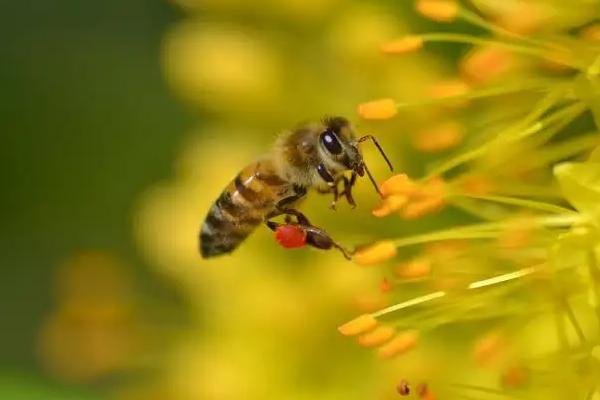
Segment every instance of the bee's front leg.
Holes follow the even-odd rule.
[[[336,204],[339,198],[339,192],[338,188],[339,178],[330,189],[330,190],[333,194],[333,199],[331,203],[330,204],[330,208],[333,210],[337,209],[336,208]]]
[[[330,186],[325,189],[317,189],[318,193],[325,194],[333,193],[333,199],[330,204],[330,208],[333,210],[336,210],[336,205],[340,198],[340,195],[344,195],[352,208],[356,207],[351,193],[351,183],[352,179],[348,180],[349,179],[343,176],[339,176]],[[342,181],[344,186],[340,193],[339,185]]]
[[[348,202],[352,208],[356,208],[356,204],[353,198],[352,193],[352,189],[356,181],[357,177],[357,176],[356,172],[352,172],[350,179],[344,177],[343,182],[344,180],[344,188],[342,193],[344,194]]]
[[[330,172],[327,169],[324,164],[319,164],[317,167],[317,171],[320,176],[327,185],[326,189],[319,188],[318,191],[323,194],[332,192],[334,197],[329,207],[334,210],[339,197],[338,185],[340,181],[341,177],[334,178]]]
[[[334,198],[330,206],[334,211],[339,198],[343,194],[351,208],[355,208],[356,204],[352,194],[352,188],[356,181],[357,175],[354,171],[349,179],[345,176],[341,176],[337,178],[333,186],[328,190],[323,193],[327,193],[332,192],[334,197]],[[343,184],[343,188],[340,193],[338,186],[341,181]]]

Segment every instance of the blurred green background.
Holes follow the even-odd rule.
[[[126,260],[142,289],[152,291],[152,296],[171,302],[173,293],[168,284],[155,279],[138,256],[131,233],[132,201],[147,185],[167,175],[177,146],[190,122],[189,116],[171,96],[162,76],[159,62],[161,41],[165,32],[182,14],[163,1],[49,1],[2,2],[0,30],[3,38],[0,73],[3,143],[0,149],[5,186],[0,206],[2,217],[1,263],[5,272],[0,284],[2,327],[0,334],[0,363],[3,374],[15,374],[36,380],[42,375],[36,348],[37,336],[44,317],[53,308],[55,275],[59,264],[76,251],[89,248],[110,250]],[[1,398],[27,398],[25,394],[6,397],[0,394]]]

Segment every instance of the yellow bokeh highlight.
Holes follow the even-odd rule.
[[[277,59],[267,43],[259,37],[257,33],[244,31],[237,26],[204,24],[190,22],[177,27],[168,35],[164,46],[163,63],[166,74],[174,89],[186,100],[210,110],[219,111],[232,109],[239,110],[249,108],[255,110],[277,97],[279,91],[278,84],[279,69]]]

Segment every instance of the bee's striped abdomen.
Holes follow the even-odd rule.
[[[264,160],[254,163],[245,168],[225,189],[210,209],[201,228],[200,237],[200,249],[203,257],[208,258],[231,252],[260,224],[268,213],[273,210],[277,202],[288,195],[290,185],[275,174],[270,162]]]

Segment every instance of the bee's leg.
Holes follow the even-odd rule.
[[[276,221],[271,221],[267,220],[269,221],[265,221],[265,223],[270,230],[275,231],[279,226],[283,225],[283,224],[275,222]]]
[[[334,198],[329,208],[335,209],[336,203],[338,202],[340,195],[344,195],[349,204],[351,208],[355,208],[356,204],[353,198],[352,193],[352,188],[356,181],[357,176],[356,173],[353,173],[349,180],[346,176],[340,176],[335,182],[335,186],[331,187],[331,192],[333,192]],[[343,182],[343,188],[341,192],[339,191],[338,186],[339,182]],[[330,191],[324,192],[326,193]]]
[[[353,198],[352,193],[352,188],[356,181],[357,175],[354,171],[350,178],[351,179],[349,179],[345,177],[343,178],[344,184],[344,188],[343,193],[351,207],[354,208],[356,207],[356,204]]]
[[[292,221],[288,221],[288,217],[292,216],[296,217],[297,224],[301,226],[311,226],[310,222],[306,216],[300,212],[294,209],[275,209],[264,217],[265,222],[271,230],[273,226],[269,226],[270,219],[277,217],[281,215],[286,215],[286,224]]]
[[[329,186],[329,190],[325,191],[320,191],[323,193],[327,193],[331,191],[335,197],[330,205],[331,209],[335,210],[335,206],[337,202],[339,197],[338,184],[341,179],[335,179],[327,169],[324,164],[319,164],[317,167],[317,171],[320,176]]]
[[[270,230],[275,231],[279,227],[285,225],[291,224],[292,221],[291,216],[295,216],[298,221],[297,225],[302,227],[306,225],[310,225],[308,220],[303,214],[291,209],[286,209],[282,210],[275,210],[269,213],[264,217],[264,221],[266,225]],[[284,223],[281,223],[270,220],[281,215],[285,215]]]
[[[280,226],[285,225],[268,219],[274,218],[280,215],[293,216],[297,218],[297,225],[306,232],[306,243],[311,246],[320,249],[327,250],[333,248],[335,248],[342,252],[345,258],[349,260],[351,259],[351,253],[333,239],[330,235],[320,228],[311,225],[309,221],[305,215],[298,211],[293,209],[284,209],[280,210],[275,210],[265,216],[266,221],[265,222],[268,228],[274,231]]]
[[[286,215],[286,219],[284,223],[281,223],[270,220],[265,221],[265,223],[269,229],[275,232],[277,229],[277,228],[282,226],[289,225],[291,222],[291,218],[288,218],[290,217]]]
[[[307,217],[302,213],[294,209],[285,209],[280,211],[287,216],[293,216],[296,218],[298,225],[303,226],[312,226]]]
[[[356,204],[352,194],[352,189],[356,181],[357,177],[356,171],[355,173],[354,171],[349,179],[345,176],[341,176],[336,180],[334,185],[331,189],[334,195],[334,198],[330,206],[331,208],[335,210],[335,206],[338,200],[340,195],[344,195],[349,204],[351,208],[355,208]],[[338,190],[338,186],[339,182],[343,182],[343,189],[341,192]]]
[[[291,222],[291,216],[295,216],[299,224],[311,225],[308,220],[302,213],[287,207],[306,195],[306,189],[302,187],[295,187],[295,193],[292,195],[281,200],[275,205],[275,209],[263,217],[263,220],[271,230],[276,229],[277,225],[272,225],[276,223],[268,220],[281,215],[285,215],[285,223],[288,224]]]
[[[278,201],[275,205],[276,210],[281,210],[288,209],[289,205],[290,205],[304,197],[307,193],[306,188],[298,186],[294,186],[294,193],[289,196],[282,199]],[[281,215],[282,213],[278,214]]]
[[[333,199],[331,203],[330,204],[330,208],[333,210],[337,209],[336,208],[336,204],[339,198],[339,194],[338,187],[339,180],[337,180],[331,188],[331,192],[333,193]]]
[[[346,259],[351,260],[351,253],[338,243],[327,233],[323,230],[317,227],[310,225],[312,226],[301,226],[305,231],[307,235],[306,239],[306,243],[315,248],[327,250],[333,248],[338,249],[343,255]]]
[[[320,188],[321,187],[316,188],[317,192],[321,194],[326,194],[333,193],[333,197],[334,197],[331,203],[330,204],[330,208],[334,210],[336,209],[336,205],[339,199],[340,192],[338,187],[338,183],[339,183],[341,179],[339,177],[334,183],[329,185],[326,189]]]

